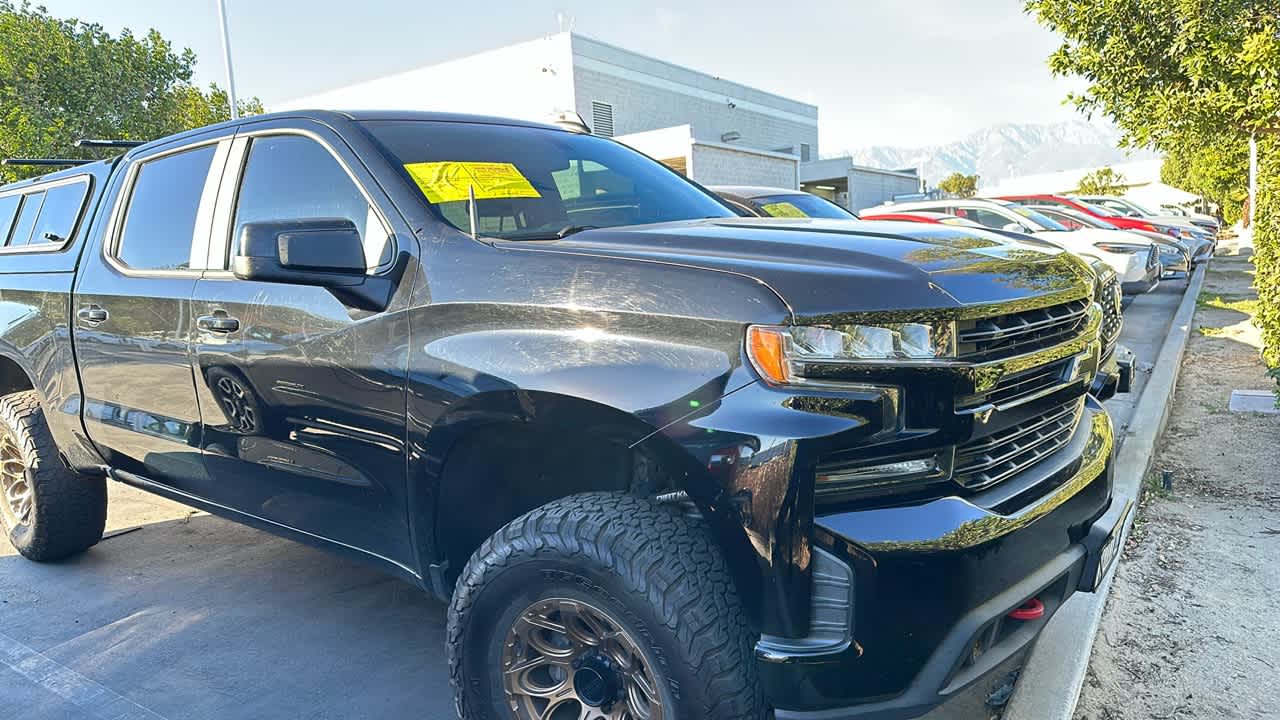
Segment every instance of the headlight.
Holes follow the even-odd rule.
[[[1149,252],[1149,246],[1135,244],[1123,243],[1099,242],[1094,244],[1094,247],[1108,252],[1117,253],[1132,253]]]
[[[871,361],[875,362],[916,361],[955,357],[954,324],[947,323],[902,323],[873,325],[807,326],[752,326],[748,328],[747,347],[749,357],[756,370],[768,380],[776,384],[788,384],[801,381],[806,375],[806,367],[811,364],[834,364]]]

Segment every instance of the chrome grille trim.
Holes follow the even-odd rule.
[[[1026,371],[1002,378],[994,388],[983,394],[966,399],[957,406],[959,413],[988,406],[1008,408],[1015,407],[1025,401],[1070,385],[1070,381],[1064,380],[1064,376],[1073,361],[1073,357],[1066,357]]]
[[[971,327],[960,327],[957,332],[958,357],[965,358],[999,359],[1053,345],[1075,334],[1086,321],[1090,302],[1086,297],[1069,302],[1022,312],[993,316],[974,320]]]
[[[982,489],[999,483],[1023,471],[1056,452],[1069,443],[1083,411],[1084,397],[1079,397],[1023,422],[957,448],[953,478],[959,484],[969,489]]]

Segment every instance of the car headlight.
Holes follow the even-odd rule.
[[[1136,244],[1124,243],[1101,242],[1094,244],[1094,247],[1108,252],[1117,253],[1132,253],[1149,252],[1149,246]]]
[[[776,384],[788,384],[803,382],[809,365],[823,365],[847,363],[924,361],[955,356],[955,335],[953,322],[939,323],[899,323],[870,325],[854,324],[834,326],[773,326],[753,325],[748,328],[747,343],[748,356],[756,370],[766,379]]]

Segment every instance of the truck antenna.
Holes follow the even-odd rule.
[[[146,141],[130,140],[90,139],[79,139],[74,142],[74,146],[78,148],[99,148],[126,149],[136,147],[145,144]]]
[[[0,165],[13,166],[77,166],[94,162],[93,160],[62,158],[6,158],[0,161]]]
[[[469,206],[470,230],[473,240],[478,240],[476,206],[476,200],[474,190],[474,185],[469,185]]]

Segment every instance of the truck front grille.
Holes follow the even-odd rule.
[[[1022,422],[958,447],[956,452],[953,479],[965,488],[976,490],[991,486],[1010,478],[1034,465],[1068,444],[1081,415],[1084,402],[1084,397],[1075,397]]]
[[[956,404],[959,411],[969,410],[988,404],[1007,407],[1018,404],[1028,398],[1042,394],[1051,389],[1065,385],[1068,368],[1073,366],[1074,359],[1069,357],[1048,364],[1003,377],[993,389],[984,393],[964,398]]]
[[[1087,321],[1088,299],[1083,298],[1070,302],[1037,309],[962,322],[957,331],[957,352],[959,357],[966,360],[985,361],[1014,356],[1053,346],[1076,336]]]
[[[1110,357],[1118,342],[1123,323],[1122,310],[1122,297],[1119,278],[1113,277],[1103,286],[1099,299],[1103,312],[1101,335],[1103,344],[1102,359],[1105,360]]]

